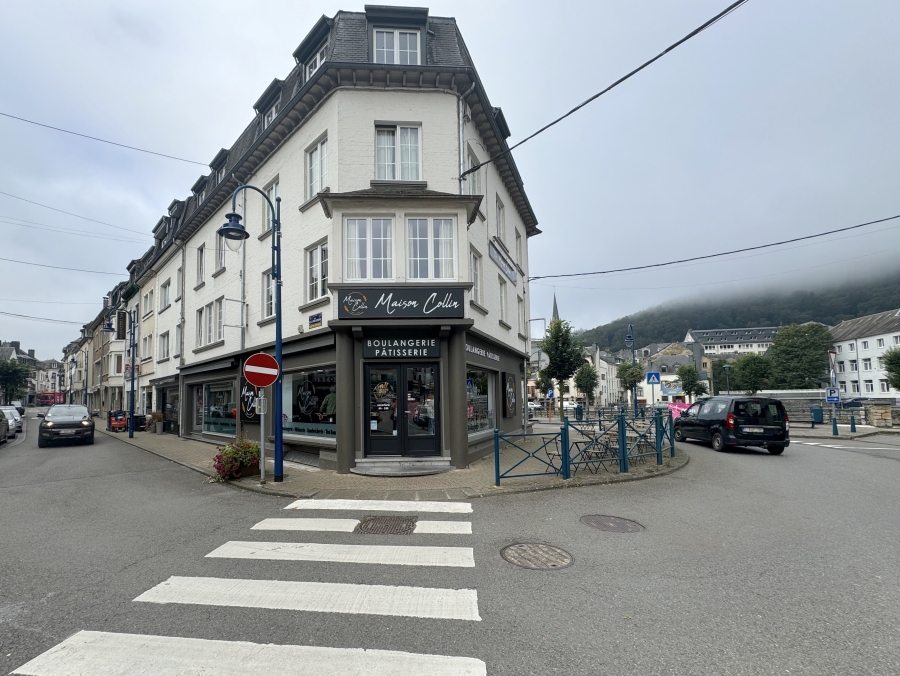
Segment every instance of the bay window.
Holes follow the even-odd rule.
[[[376,180],[392,180],[415,181],[420,180],[420,145],[419,141],[420,133],[419,126],[377,126],[376,131]]]
[[[346,255],[345,278],[355,280],[378,279],[389,279],[393,277],[392,218],[347,218],[346,223]]]
[[[408,278],[413,279],[448,279],[455,277],[454,264],[454,251],[453,220],[448,218],[412,218],[407,220],[408,228]]]

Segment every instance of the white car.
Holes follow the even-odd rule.
[[[15,430],[17,433],[22,431],[23,427],[23,422],[22,417],[15,406],[10,405],[8,406],[0,406],[0,410],[7,411],[11,412],[14,417],[14,422]],[[13,425],[13,421],[11,419],[10,424]]]
[[[533,401],[529,401],[527,404],[528,409],[534,411],[539,411],[545,409],[542,405],[537,402]]]
[[[0,409],[0,415],[2,415],[7,419],[8,423],[8,430],[7,439],[14,439],[18,431],[16,427],[16,418],[10,410],[6,409]]]
[[[567,400],[563,402],[563,409],[566,410],[573,410],[578,406],[577,402],[569,400]]]

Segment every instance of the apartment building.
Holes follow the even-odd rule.
[[[836,375],[838,386],[849,397],[855,396],[885,399],[899,399],[900,395],[889,383],[884,368],[883,356],[886,351],[893,348],[900,349],[900,309],[865,316],[841,322],[831,330],[834,342]]]
[[[746,354],[765,354],[773,343],[779,327],[753,327],[751,328],[719,329],[702,330],[690,329],[687,333],[683,342],[689,345],[695,343],[702,344],[704,354],[710,358],[732,358]]]

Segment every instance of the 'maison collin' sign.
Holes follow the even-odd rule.
[[[391,288],[341,289],[338,294],[339,298],[338,319],[368,318],[372,319],[395,318],[439,319],[444,318],[464,318],[464,288],[407,287]]]

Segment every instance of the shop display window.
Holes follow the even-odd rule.
[[[318,368],[284,374],[283,379],[283,430],[284,434],[336,438],[336,371],[333,365]]]
[[[208,385],[204,385],[203,412],[203,431],[234,436],[236,432],[236,401],[233,384]]]
[[[494,405],[494,382],[495,374],[490,371],[468,367],[466,378],[467,426],[469,435],[495,429]]]

